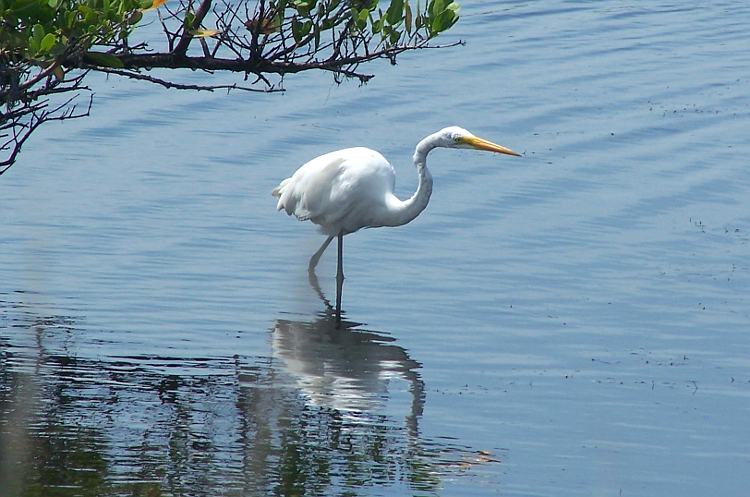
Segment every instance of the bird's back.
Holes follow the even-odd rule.
[[[342,230],[347,234],[362,228],[382,225],[380,220],[384,215],[386,195],[392,193],[395,182],[395,174],[391,166],[379,152],[363,147],[358,147],[331,152],[315,158],[303,165],[290,177],[282,181],[271,193],[278,198],[277,209],[285,211],[301,220],[309,220],[321,226],[322,231],[330,235],[338,234]]]

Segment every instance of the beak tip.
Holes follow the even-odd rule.
[[[504,153],[502,154],[518,157],[522,157],[523,155],[512,150],[508,149],[507,151],[503,151],[499,153]]]

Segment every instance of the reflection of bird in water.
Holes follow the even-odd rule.
[[[341,321],[321,289],[314,271],[310,271],[308,281],[326,308],[314,321],[277,320],[272,331],[272,356],[280,360],[283,371],[289,375],[310,404],[356,417],[360,413],[378,413],[388,402],[393,392],[388,389],[393,387],[392,379],[408,382],[411,399],[409,411],[404,418],[407,432],[412,441],[418,438],[418,418],[422,415],[425,399],[424,384],[417,370],[422,366],[410,357],[405,349],[395,344],[395,339],[382,333],[353,329],[361,323]]]
[[[320,287],[315,271],[309,271],[309,283],[326,308],[313,322],[278,320],[274,328],[273,341],[273,354],[282,358],[289,373],[296,378],[298,384],[315,404],[345,411],[372,410],[381,404],[387,394],[387,387],[390,379],[396,377],[409,382],[413,399],[411,417],[415,423],[422,411],[424,400],[424,385],[416,370],[420,367],[419,363],[409,357],[405,349],[392,343],[396,339],[379,333],[352,329],[360,324],[349,321],[342,322]]]
[[[413,158],[419,177],[418,189],[409,199],[402,201],[394,195],[395,173],[393,168],[380,153],[364,147],[350,148],[328,153],[313,159],[302,166],[290,177],[282,181],[271,193],[279,199],[276,207],[301,220],[309,220],[320,226],[322,232],[328,236],[316,253],[310,258],[309,271],[313,272],[321,256],[335,236],[338,241],[336,312],[337,322],[341,320],[341,294],[343,283],[343,236],[363,228],[405,225],[415,218],[427,207],[432,191],[432,177],[426,165],[427,154],[435,148],[463,148],[489,151],[518,156],[516,152],[478,137],[464,129],[453,126],[441,130],[421,140],[417,146]]]
[[[374,332],[349,329],[357,323],[345,323],[348,327],[338,328],[334,316],[328,314],[312,322],[279,320],[275,323],[272,339],[273,356],[282,360],[284,371],[294,379],[296,385],[313,404],[343,412],[369,412],[377,410],[389,399],[388,389],[391,379],[400,379],[409,383],[409,389],[412,399],[407,421],[411,431],[416,434],[417,419],[422,413],[424,402],[424,385],[417,371],[421,364],[409,357],[405,349],[393,343],[393,338]]]
[[[266,387],[259,388],[249,403],[261,427],[280,425],[293,434],[276,435],[272,429],[254,428],[270,441],[252,444],[259,449],[249,460],[264,460],[268,457],[263,451],[276,439],[292,441],[294,461],[314,461],[313,471],[301,474],[307,482],[318,477],[318,468],[324,468],[323,476],[336,475],[353,489],[362,484],[362,475],[366,474],[370,482],[389,485],[404,483],[413,491],[436,496],[445,476],[461,474],[475,465],[497,461],[490,452],[473,450],[446,436],[436,439],[424,438],[419,425],[425,403],[425,386],[418,372],[419,364],[391,337],[375,332],[354,329],[355,323],[343,321],[344,327],[337,327],[336,317],[330,312],[311,322],[278,319],[272,331],[272,376]],[[405,401],[404,386],[393,379],[408,383],[409,400]],[[297,474],[300,468],[292,466]]]

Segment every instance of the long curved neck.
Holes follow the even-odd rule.
[[[418,186],[416,192],[408,199],[400,203],[393,213],[394,217],[391,225],[396,226],[407,224],[418,216],[427,207],[433,188],[433,179],[431,174],[426,165],[426,159],[429,152],[435,148],[434,140],[430,136],[420,141],[415,150],[413,161],[418,173]]]

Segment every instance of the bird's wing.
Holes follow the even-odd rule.
[[[392,192],[395,175],[392,168],[378,152],[364,148],[352,148],[329,153],[313,159],[298,169],[293,176],[282,181],[272,194],[279,198],[276,209],[284,210],[290,215],[294,214],[300,220],[310,220],[322,226],[335,226],[352,211],[356,204],[373,195],[382,195],[382,191],[389,186]]]
[[[324,200],[330,196],[331,183],[338,174],[340,167],[347,159],[336,152],[332,152],[313,159],[302,166],[290,177],[283,180],[271,194],[279,198],[277,205],[278,210],[285,210],[287,214],[294,215],[301,220],[306,220],[317,215],[321,209]]]

